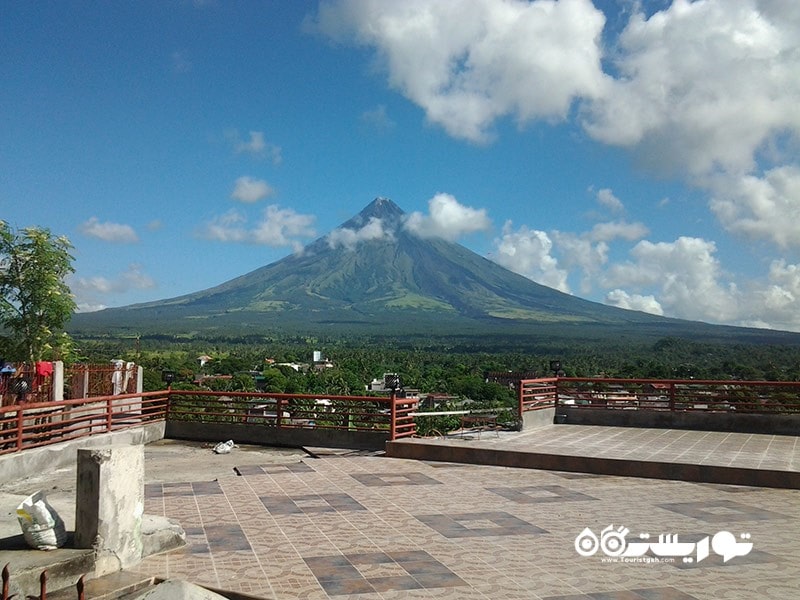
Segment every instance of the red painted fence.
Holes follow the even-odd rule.
[[[55,402],[23,403],[0,408],[0,455],[102,433],[112,432],[160,420],[230,423],[259,424],[269,427],[331,429],[350,431],[385,431],[389,440],[416,435],[416,424],[412,414],[417,408],[416,400],[395,397],[351,396],[317,396],[297,394],[283,394],[168,390],[164,391],[96,397]]]
[[[557,399],[557,392],[558,378],[541,378],[539,379],[528,379],[519,381],[517,388],[518,406],[519,414],[520,418],[524,412],[539,410],[555,406]]]
[[[800,413],[800,382],[729,381],[586,378],[547,378],[521,381],[519,387],[520,413],[550,406],[568,406],[576,408],[599,408],[613,410],[635,410],[689,412],[713,412],[775,414]]]
[[[169,420],[187,421],[260,424],[282,428],[307,428],[367,431],[385,430],[393,439],[415,434],[414,418],[408,415],[416,409],[417,401],[398,397],[366,396],[312,395],[276,393],[192,391],[170,390]]]
[[[24,403],[0,408],[0,455],[103,433],[107,433],[138,426],[164,419],[167,413],[168,393],[161,391],[138,394],[131,394],[52,402]]]
[[[0,455],[96,434],[115,431],[165,419],[204,422],[259,424],[270,427],[332,429],[351,431],[384,431],[388,439],[393,440],[416,435],[417,401],[405,398],[373,396],[348,396],[166,390],[157,392],[126,394],[52,402],[23,403],[0,408]],[[519,413],[561,406],[615,410],[632,410],[723,413],[787,414],[800,413],[800,382],[765,382],[572,378],[522,379],[517,386]]]

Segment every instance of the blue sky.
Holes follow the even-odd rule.
[[[800,4],[794,0],[535,0],[251,2],[143,0],[139,2],[5,2],[0,7],[0,217],[14,227],[43,226],[73,241],[76,272],[69,282],[82,311],[166,298],[210,287],[281,258],[334,229],[378,196],[389,197],[409,214],[408,227],[420,235],[442,235],[536,281],[599,302],[687,319],[800,331]]]

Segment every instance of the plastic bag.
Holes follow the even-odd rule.
[[[52,550],[64,545],[67,538],[64,522],[55,510],[47,501],[45,495],[42,491],[38,491],[22,501],[16,510],[17,515],[26,543],[31,547],[38,550]]]
[[[230,453],[233,448],[236,447],[232,439],[227,441],[218,443],[214,448],[214,453],[219,454],[225,454]]]

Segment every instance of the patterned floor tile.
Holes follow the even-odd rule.
[[[659,504],[660,507],[676,513],[711,523],[725,523],[745,521],[777,520],[782,521],[788,521],[789,517],[783,514],[728,500],[711,500],[707,501],[680,502]]]
[[[486,512],[448,514],[416,515],[417,519],[447,538],[459,538],[495,536],[532,535],[546,533],[546,531],[506,512],[500,511],[484,511]]]
[[[382,487],[397,486],[420,485],[440,485],[441,482],[429,476],[419,472],[409,472],[405,473],[358,473],[350,475],[365,486]]]
[[[441,563],[422,550],[414,552],[377,552],[342,555],[307,557],[304,560],[327,593],[332,596],[399,590],[427,589],[447,587],[466,586],[465,582]]]
[[[292,496],[281,496],[277,495],[263,496],[259,498],[266,509],[273,515],[307,514],[362,511],[366,511],[365,507],[347,494],[341,493],[311,494]]]
[[[496,488],[486,488],[491,492],[518,503],[529,504],[535,504],[553,502],[582,501],[596,500],[596,498],[580,492],[575,491],[560,485],[535,485],[535,486]]]

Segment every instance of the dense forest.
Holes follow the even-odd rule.
[[[74,340],[80,360],[102,363],[114,359],[133,361],[145,368],[145,390],[162,389],[161,371],[174,371],[177,385],[190,385],[202,375],[227,375],[232,377],[207,379],[204,384],[215,389],[244,390],[259,388],[274,392],[300,393],[363,394],[369,382],[388,372],[399,374],[404,387],[417,389],[424,393],[440,393],[487,401],[507,392],[500,385],[486,382],[486,373],[509,371],[551,376],[550,361],[559,360],[564,376],[682,379],[800,381],[800,346],[706,343],[673,338],[661,338],[650,343],[608,342],[602,344],[499,337],[495,339],[484,337],[358,339],[297,337],[267,338],[261,336],[199,339],[157,334],[119,339],[94,337]],[[320,352],[332,367],[318,369],[309,368],[314,351]],[[210,359],[201,367],[199,356],[206,356]]]

